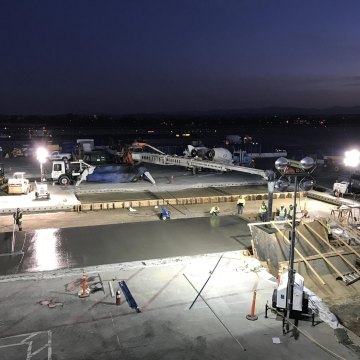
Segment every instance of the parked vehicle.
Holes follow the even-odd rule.
[[[32,186],[30,185],[29,180],[25,178],[25,172],[15,172],[12,177],[8,179],[8,194],[27,194],[33,190]]]
[[[49,159],[52,161],[57,160],[62,160],[66,161],[67,160],[71,160],[72,158],[72,154],[70,153],[63,153],[59,151],[54,151],[49,155]]]
[[[351,174],[353,175],[340,177],[338,178],[333,185],[333,194],[336,196],[343,196],[347,194],[359,194],[360,192],[360,175],[358,174]]]

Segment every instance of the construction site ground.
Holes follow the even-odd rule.
[[[55,223],[58,228],[121,223],[152,221],[159,221],[159,208],[149,207],[147,208],[140,208],[133,212],[128,209],[124,209],[80,212],[48,212],[44,213],[34,212],[25,213],[23,223],[24,231],[28,231],[43,228],[53,228]],[[346,293],[337,293],[336,281],[329,278],[329,285],[320,288],[318,284],[310,282],[306,282],[306,286],[323,299],[330,308],[336,315],[341,323],[356,334],[360,336],[358,317],[360,313],[359,304],[359,282],[348,288],[354,292]],[[199,204],[197,205],[186,205],[176,209],[170,208],[172,211],[172,219],[209,216],[210,204]],[[304,210],[305,203],[312,218],[324,217],[328,217],[334,206],[311,199],[307,199],[306,202],[302,199],[300,203],[299,211]],[[246,205],[245,210],[242,217],[251,221],[256,221],[257,217],[257,211],[260,205],[260,201],[249,201]],[[12,231],[13,222],[11,215],[4,215],[0,217],[1,231],[6,232]],[[236,202],[219,204],[222,215],[226,215],[237,214]],[[292,203],[292,199],[281,199],[281,205],[283,202],[286,207]],[[280,206],[280,200],[275,200],[274,207]],[[2,283],[0,287],[5,286]]]
[[[86,269],[90,284],[97,290],[97,283],[100,278],[104,286],[88,298],[79,300],[77,294],[80,289],[82,272],[79,268],[68,272],[44,273],[0,278],[0,293],[0,358],[11,359],[32,358],[83,359],[152,359],[156,358],[173,359],[233,358],[260,359],[266,356],[272,358],[287,358],[290,353],[295,358],[329,358],[356,359],[358,355],[338,343],[331,328],[323,322],[312,328],[308,322],[301,322],[299,339],[295,332],[284,336],[281,332],[281,322],[272,314],[269,319],[264,319],[264,305],[269,301],[277,280],[262,277],[255,271],[248,271],[254,258],[235,252],[226,254],[204,294],[205,301],[199,299],[193,310],[187,310],[196,294],[190,283],[194,282],[197,291],[201,288],[220,256],[215,254],[188,259],[175,263],[128,267],[123,264],[106,265],[92,269]],[[54,201],[54,207],[48,210],[49,202],[37,200],[35,212],[31,209],[23,214],[23,231],[57,227],[72,227],[134,222],[159,221],[159,208],[145,207],[131,211],[127,208],[110,210],[71,212],[74,203],[80,202],[71,188],[55,187],[50,201]],[[326,302],[344,326],[348,328],[351,341],[358,346],[360,333],[359,324],[359,281],[346,293],[339,293],[335,280],[329,279],[327,287],[323,288],[306,280],[305,285]],[[109,280],[116,289],[121,278],[126,280],[142,311],[139,315],[124,303],[120,306],[114,305],[115,301],[109,290]],[[210,204],[195,204],[170,207],[173,219],[209,216]],[[311,218],[328,218],[335,206],[311,199],[300,199],[298,211],[308,210]],[[2,209],[6,209],[0,217],[0,228],[2,232],[11,232],[13,227],[11,208],[22,207],[20,197],[3,197]],[[261,200],[248,201],[242,216],[252,222],[257,221],[257,215]],[[245,318],[250,310],[254,288],[258,290],[256,307],[259,320],[251,322]],[[235,202],[219,203],[221,215],[238,214]],[[274,200],[274,209],[282,204],[288,207],[293,199]],[[167,174],[163,179],[163,184],[169,184],[178,189]],[[139,183],[133,185],[142,191],[150,188]],[[34,204],[33,195],[27,195],[29,203]],[[94,193],[98,192],[99,185],[94,185]],[[273,343],[279,337],[280,344]],[[123,190],[128,192],[124,183]],[[258,346],[260,337],[262,346]],[[24,356],[18,351],[25,351]]]
[[[221,254],[184,259],[175,263],[128,268],[114,265],[108,268],[86,269],[87,284],[93,292],[86,298],[79,298],[78,293],[82,293],[82,273],[81,269],[65,274],[35,274],[30,277],[20,277],[0,281],[0,300],[2,305],[0,309],[0,358],[8,360],[33,359],[108,359],[216,359],[287,359],[291,353],[291,359],[359,359],[354,351],[340,343],[332,328],[317,318],[314,328],[308,320],[300,321],[297,328],[290,327],[291,332],[283,336],[281,318],[270,311],[265,319],[265,305],[271,298],[274,282],[257,272],[251,260],[236,252]],[[110,292],[119,289],[119,281],[125,281],[140,311],[130,307],[121,293],[121,305],[116,305],[116,299]],[[259,318],[255,321],[248,320],[245,316],[250,315],[254,289],[258,289],[254,314]],[[218,265],[202,294],[190,310],[190,306],[218,261]],[[350,333],[350,339],[356,343],[357,339]]]

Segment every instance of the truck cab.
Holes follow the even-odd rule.
[[[88,174],[93,172],[92,171],[96,168],[86,163],[81,160],[72,162],[59,160],[52,162],[52,169],[51,176],[52,180],[57,182],[61,185],[67,185],[84,180]]]

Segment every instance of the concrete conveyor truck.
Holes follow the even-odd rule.
[[[149,172],[145,168],[128,165],[101,165],[97,166],[91,165],[81,160],[72,162],[64,161],[58,160],[60,161],[53,161],[51,175],[52,180],[62,185],[74,184],[77,186],[84,181],[91,182],[114,183],[122,183],[135,182],[141,178],[145,178],[155,185],[155,181]]]

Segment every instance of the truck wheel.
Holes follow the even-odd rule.
[[[35,196],[37,199],[39,195],[38,192],[35,192]]]
[[[61,176],[58,181],[60,185],[61,185],[65,186],[70,184],[70,180],[68,176]]]

